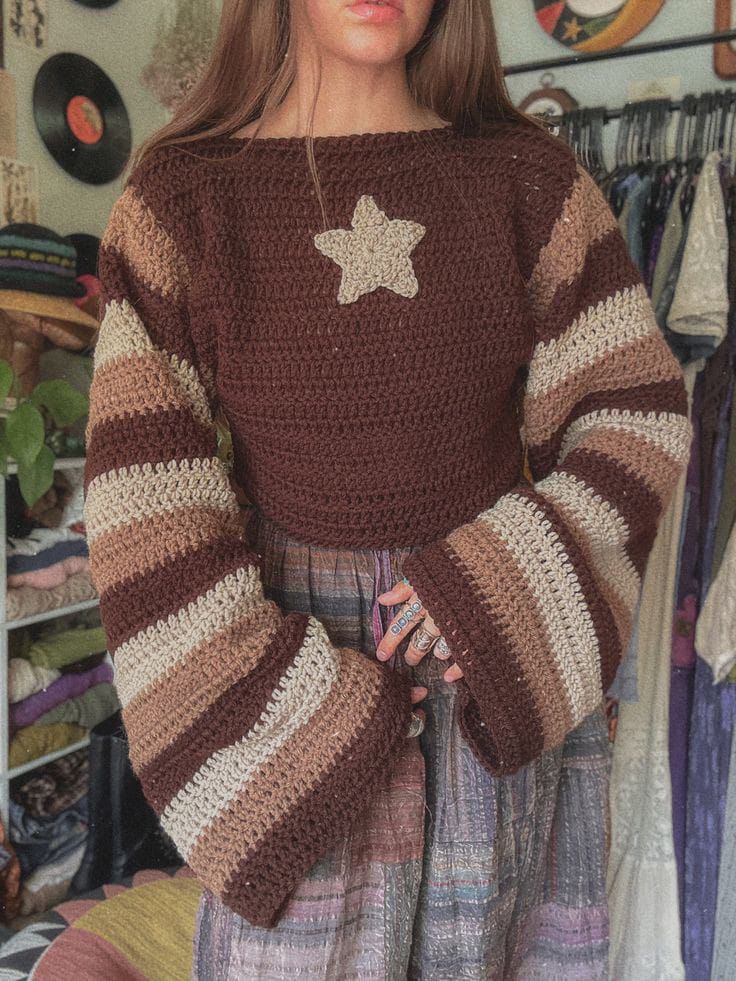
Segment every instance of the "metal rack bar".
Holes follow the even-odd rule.
[[[660,41],[637,44],[600,52],[588,52],[558,58],[521,63],[505,67],[504,74],[508,75],[542,71],[563,67],[646,54],[664,52],[673,50],[736,40],[736,28],[723,31],[679,37]]]
[[[604,118],[604,122],[608,122],[615,119],[620,119],[624,112],[624,107],[618,107],[613,109],[606,109]],[[671,102],[668,108],[669,113],[682,110],[682,102]],[[557,115],[548,115],[544,118],[551,123],[559,122],[564,117]]]

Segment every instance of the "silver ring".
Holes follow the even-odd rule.
[[[415,634],[411,644],[417,650],[421,652],[427,652],[437,640],[440,634],[433,634],[424,627],[420,627]]]
[[[415,713],[412,712],[411,724],[407,736],[411,738],[419,736],[423,731],[425,727],[425,723],[423,719]]]
[[[442,660],[448,659],[451,655],[451,653],[444,636],[440,636],[437,641],[435,647],[435,656]]]
[[[394,635],[398,635],[414,618],[417,613],[422,609],[422,605],[418,600],[411,604],[407,601],[401,606],[397,615],[396,623],[391,627],[391,631]]]

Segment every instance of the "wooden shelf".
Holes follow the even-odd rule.
[[[8,620],[0,624],[10,629],[27,626],[31,624],[40,622],[91,608],[95,606],[99,603],[99,596],[63,607],[54,608],[14,620]]]
[[[7,774],[7,779],[10,780],[14,778],[76,751],[88,746],[90,741],[89,736],[81,740],[69,745],[10,769]]]
[[[0,814],[7,827],[9,810],[9,784],[12,779],[88,746],[89,736],[72,744],[12,768],[8,767],[9,736],[8,725],[7,682],[8,638],[10,630],[62,617],[69,614],[93,608],[99,604],[99,596],[94,596],[80,602],[43,611],[13,620],[3,620],[4,610],[0,615],[0,676],[3,680],[3,700],[0,704]],[[55,458],[54,470],[71,470],[85,467],[86,456]],[[7,584],[6,567],[7,552],[4,547],[0,561],[0,599],[5,608],[5,592]],[[0,480],[0,513],[5,524],[5,481]],[[8,461],[7,475],[17,474],[17,461]]]

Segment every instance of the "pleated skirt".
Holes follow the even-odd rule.
[[[403,645],[390,668],[412,673],[415,684],[427,686],[425,733],[407,740],[381,788],[346,836],[310,870],[295,891],[278,925],[270,929],[251,926],[205,889],[198,911],[192,977],[195,981],[315,979],[397,981],[481,981],[508,979],[543,979],[547,981],[601,981],[607,977],[608,927],[605,874],[608,840],[608,790],[610,754],[604,710],[596,711],[557,749],[509,777],[495,778],[479,764],[460,733],[455,712],[456,686],[441,679],[447,665],[430,654],[412,670],[400,655]],[[371,659],[394,611],[377,604],[377,597],[402,577],[402,562],[414,549],[362,550],[314,547],[293,540],[254,508],[245,522],[250,543],[262,556],[265,593],[284,609],[311,613],[323,622],[334,645],[355,648]]]

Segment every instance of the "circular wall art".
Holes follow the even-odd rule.
[[[529,93],[518,105],[519,110],[527,113],[540,116],[560,116],[578,107],[578,103],[567,90],[554,87],[554,76],[549,72],[545,72],[541,79],[542,87]]]
[[[645,28],[657,16],[666,0],[533,0],[538,22],[547,33],[568,47],[578,51],[604,51],[623,45]]]
[[[106,183],[118,177],[124,168],[130,153],[132,143],[130,121],[123,101],[114,83],[95,62],[74,53],[58,53],[45,61],[38,70],[33,87],[33,115],[39,135],[58,164],[72,176],[83,182],[95,185]]]

